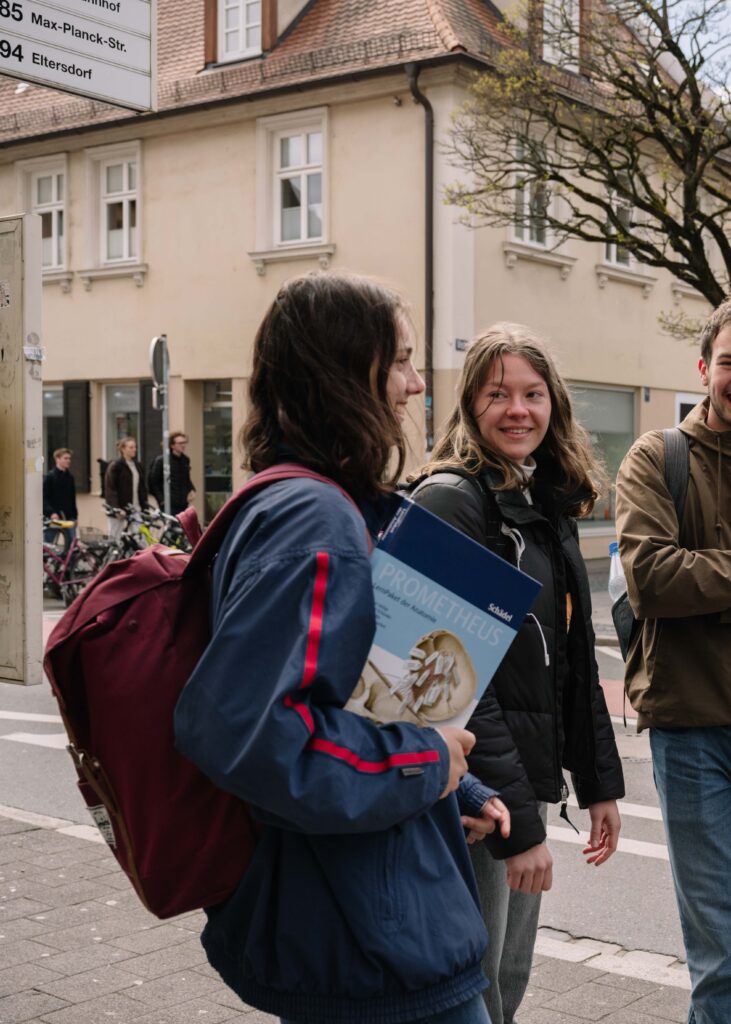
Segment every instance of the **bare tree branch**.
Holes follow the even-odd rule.
[[[495,69],[476,77],[469,100],[454,118],[447,148],[453,162],[467,177],[447,190],[446,199],[462,209],[467,223],[514,227],[521,233],[545,229],[556,246],[569,237],[610,246],[646,266],[665,269],[717,305],[726,295],[731,277],[731,248],[726,229],[731,217],[731,94],[727,85],[731,62],[731,39],[723,26],[727,0],[584,0],[580,22],[575,18],[579,0],[544,0],[543,26],[536,26],[534,14],[505,23],[509,41],[498,54]]]

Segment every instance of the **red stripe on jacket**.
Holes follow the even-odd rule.
[[[438,762],[440,758],[438,751],[430,750],[419,752],[393,754],[380,761],[366,761],[354,752],[331,741],[315,737],[315,723],[308,705],[295,700],[289,693],[284,699],[285,706],[295,711],[300,715],[312,737],[307,748],[326,754],[349,764],[357,770],[366,773],[380,773],[396,767],[406,767]],[[329,556],[327,552],[318,552],[316,556],[316,571],[306,648],[303,676],[298,690],[309,688],[317,673],[317,661],[322,633],[329,566]]]
[[[305,688],[311,684],[316,674],[317,668],[317,660],[322,632],[325,599],[329,566],[329,556],[327,552],[318,552],[316,556],[316,572],[305,659],[304,672],[300,688]]]
[[[396,767],[412,766],[438,762],[440,758],[438,752],[434,750],[419,752],[393,754],[380,761],[366,761],[350,750],[324,739],[314,737],[309,741],[308,748],[317,751],[330,755],[351,765],[359,771],[367,773],[380,773]]]
[[[329,564],[329,553],[319,551],[316,556],[316,572],[307,638],[303,676],[298,689],[303,689],[309,687],[316,676],[318,655],[322,631]],[[311,735],[315,730],[314,720],[309,708],[305,704],[295,701],[289,693],[284,700],[285,706],[296,711],[300,715]]]

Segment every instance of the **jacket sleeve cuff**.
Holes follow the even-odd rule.
[[[472,817],[478,817],[485,803],[492,797],[498,795],[497,791],[486,786],[468,772],[461,780],[457,793],[459,806],[462,813]]]

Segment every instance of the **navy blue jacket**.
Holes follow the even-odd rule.
[[[213,638],[181,696],[175,715],[177,746],[216,783],[246,800],[267,828],[236,893],[225,903],[210,909],[202,940],[211,963],[244,1001],[269,1013],[298,1020],[314,1019],[346,1024],[401,1024],[457,1006],[480,992],[486,984],[479,965],[487,942],[455,794],[440,800],[448,778],[448,749],[436,730],[401,723],[381,726],[342,709],[356,685],[374,636],[374,608],[367,536],[362,516],[337,489],[316,481],[292,480],[273,484],[254,495],[240,511],[223,544],[213,574]],[[492,792],[469,776],[460,788],[462,812],[476,813]]]

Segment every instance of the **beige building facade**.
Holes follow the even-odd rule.
[[[98,461],[114,457],[118,437],[134,434],[147,465],[160,450],[160,418],[151,403],[149,349],[152,336],[167,333],[171,362],[170,427],[186,431],[199,510],[208,519],[243,478],[235,436],[245,414],[251,349],[256,327],[282,281],[295,274],[329,267],[376,275],[396,286],[413,305],[420,367],[425,363],[424,332],[432,321],[433,419],[436,430],[450,410],[466,340],[495,320],[526,322],[550,341],[574,394],[579,414],[613,472],[632,439],[644,430],[673,424],[700,393],[696,351],[659,330],[658,314],[679,306],[695,317],[707,312],[705,303],[661,273],[649,274],[612,253],[578,242],[553,250],[549,239],[514,237],[509,230],[467,228],[442,200],[442,188],[456,174],[441,146],[480,55],[473,24],[435,22],[436,3],[375,4],[379,25],[364,23],[348,0],[272,4],[222,0],[216,5],[195,3],[197,44],[188,42],[183,69],[162,59],[160,113],[133,117],[34,87],[18,92],[18,83],[0,79],[0,216],[35,211],[43,221],[44,437],[47,458],[61,444],[74,448],[81,523],[103,527]],[[581,525],[586,557],[603,557],[614,534],[612,497],[608,495],[591,522]],[[175,51],[184,5],[161,0],[159,37],[164,53]],[[424,407],[409,426],[412,466],[424,455]],[[494,15],[478,0],[464,4],[486,32]],[[433,275],[433,321],[426,308],[429,266]],[[433,255],[427,255],[427,208],[433,220]],[[429,106],[434,117],[434,146],[427,146]],[[267,88],[267,68],[278,60],[279,74]],[[430,194],[426,171],[431,154],[434,176]],[[447,22],[453,4],[441,4]]]

